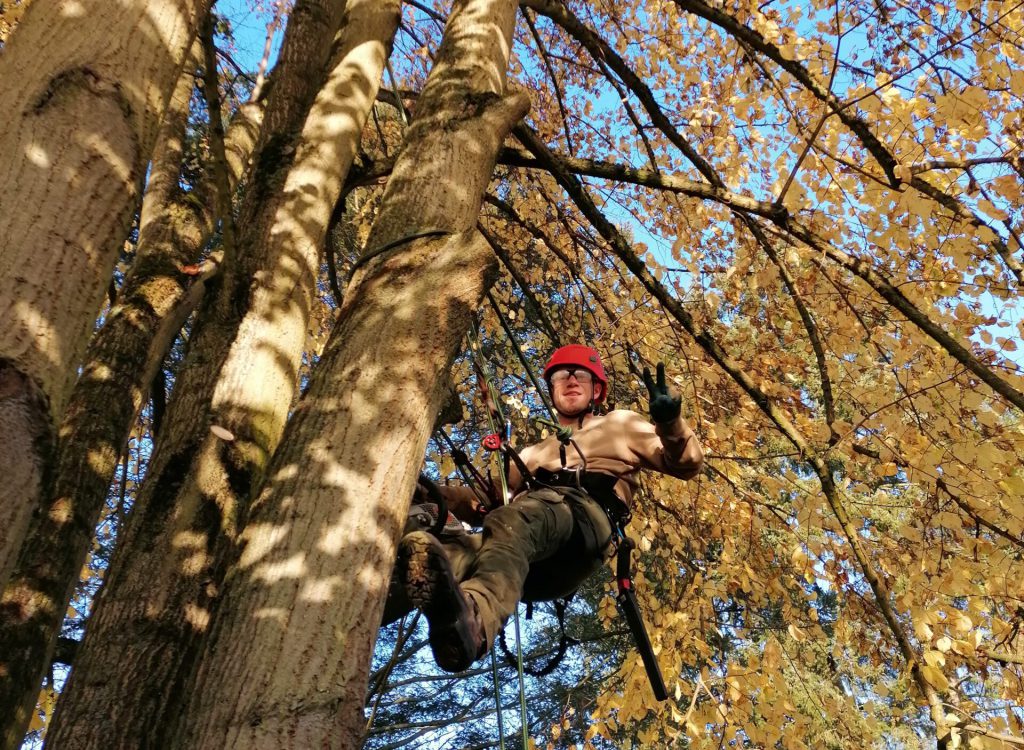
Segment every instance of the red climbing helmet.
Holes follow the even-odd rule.
[[[574,344],[561,347],[554,351],[543,371],[544,378],[550,383],[549,375],[555,369],[562,367],[578,366],[591,372],[602,385],[601,393],[594,398],[594,403],[599,404],[604,400],[608,389],[608,382],[600,356],[595,349],[582,345]]]

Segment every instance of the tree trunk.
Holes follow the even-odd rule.
[[[280,205],[270,218],[272,222],[256,241],[264,250],[266,271],[260,273],[251,288],[251,310],[242,321],[218,380],[212,402],[212,421],[234,435],[229,446],[216,436],[207,435],[200,454],[215,456],[219,465],[201,466],[198,473],[232,474],[230,484],[217,488],[218,493],[238,494],[229,503],[248,501],[248,488],[258,483],[280,439],[293,401],[308,330],[321,254],[331,216],[360,143],[363,129],[376,95],[400,16],[400,0],[348,0],[345,25],[328,79],[310,111],[298,145],[296,157],[284,183]]]
[[[199,224],[192,209],[175,201],[194,73],[186,68],[174,92],[158,140],[140,222],[138,257],[118,302],[90,346],[83,373],[70,398],[63,422],[55,472],[55,491],[48,500],[47,510],[26,543],[0,604],[0,727],[5,747],[17,747],[26,729],[48,659],[88,550],[118,458],[156,366],[138,367],[145,360],[155,329],[183,296],[188,283],[178,267],[195,259],[177,248],[198,247]]]
[[[81,375],[70,396],[60,430],[53,490],[37,525],[28,538],[0,602],[0,735],[20,741],[66,610],[78,582],[119,457],[156,374],[186,316],[196,307],[217,264],[209,263],[196,271],[185,272],[188,265],[195,263],[213,230],[213,215],[203,198],[211,193],[208,185],[200,185],[185,194],[179,183],[189,103],[195,79],[194,61],[199,53],[197,46],[178,83],[158,139],[141,213],[137,254],[117,300],[89,345]],[[263,103],[250,101],[237,112],[228,131],[228,169],[232,184],[237,184],[249,159],[263,115]]]
[[[0,96],[9,115],[0,135],[0,298],[0,423],[5,438],[0,457],[0,474],[6,478],[0,493],[0,586],[5,586],[34,511],[39,507],[53,443],[53,425],[61,413],[122,243],[129,230],[161,119],[199,23],[210,5],[209,0],[121,0],[115,13],[101,0],[33,3],[0,56]]]
[[[474,227],[484,192],[506,133],[528,108],[526,95],[503,96],[516,4],[510,0],[466,0],[455,4],[438,55],[368,242],[370,249],[396,243],[392,252],[369,257],[346,294],[339,322],[269,469],[269,479],[245,527],[242,557],[231,573],[177,744],[190,748],[358,747],[363,732],[363,705],[373,641],[408,501],[441,397],[440,386],[482,296],[493,254]],[[450,235],[441,239],[410,238],[426,231]]]
[[[279,439],[294,391],[325,228],[353,155],[382,72],[387,48],[398,22],[398,3],[348,3],[348,30],[335,53],[336,68],[308,114],[297,108],[290,118],[268,112],[266,122],[288,122],[289,130],[307,122],[298,142],[294,164],[266,150],[289,152],[281,145],[296,141],[294,132],[269,139],[243,210],[234,281],[203,309],[210,318],[200,323],[177,387],[166,433],[157,449],[130,528],[122,542],[50,735],[59,747],[105,746],[115,737],[127,745],[164,746],[164,734],[186,689],[231,538],[250,486]],[[293,74],[275,76],[275,91],[283,96],[291,79],[320,80],[344,5],[297,5],[281,61],[292,60]],[[117,714],[114,729],[96,727],[97,719]],[[211,424],[233,433],[228,442],[208,431]],[[318,19],[316,26],[301,33],[303,20]]]

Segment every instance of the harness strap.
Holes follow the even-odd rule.
[[[527,466],[518,453],[510,444],[506,443],[501,447],[506,465],[506,475],[508,463],[511,460],[515,465],[526,485],[531,486],[535,481],[534,475]]]
[[[615,487],[619,480],[613,475],[581,469],[563,469],[556,471],[540,468],[533,473],[536,484],[550,488],[567,488],[583,491],[601,507],[608,517],[613,529],[622,529],[628,524],[631,514],[627,504],[615,493]]]

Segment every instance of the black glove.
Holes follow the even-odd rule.
[[[681,396],[670,395],[666,382],[664,363],[657,363],[657,382],[653,379],[648,368],[644,369],[643,376],[645,385],[649,391],[650,409],[651,419],[656,423],[669,423],[674,421],[681,415]]]

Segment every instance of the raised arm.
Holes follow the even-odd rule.
[[[651,420],[654,424],[653,436],[637,425],[634,449],[644,462],[649,463],[647,467],[684,479],[690,479],[699,473],[703,465],[703,452],[696,434],[681,415],[681,396],[669,391],[666,380],[664,363],[658,363],[657,368],[657,378],[652,378],[650,371],[645,368],[643,378],[649,392]]]

